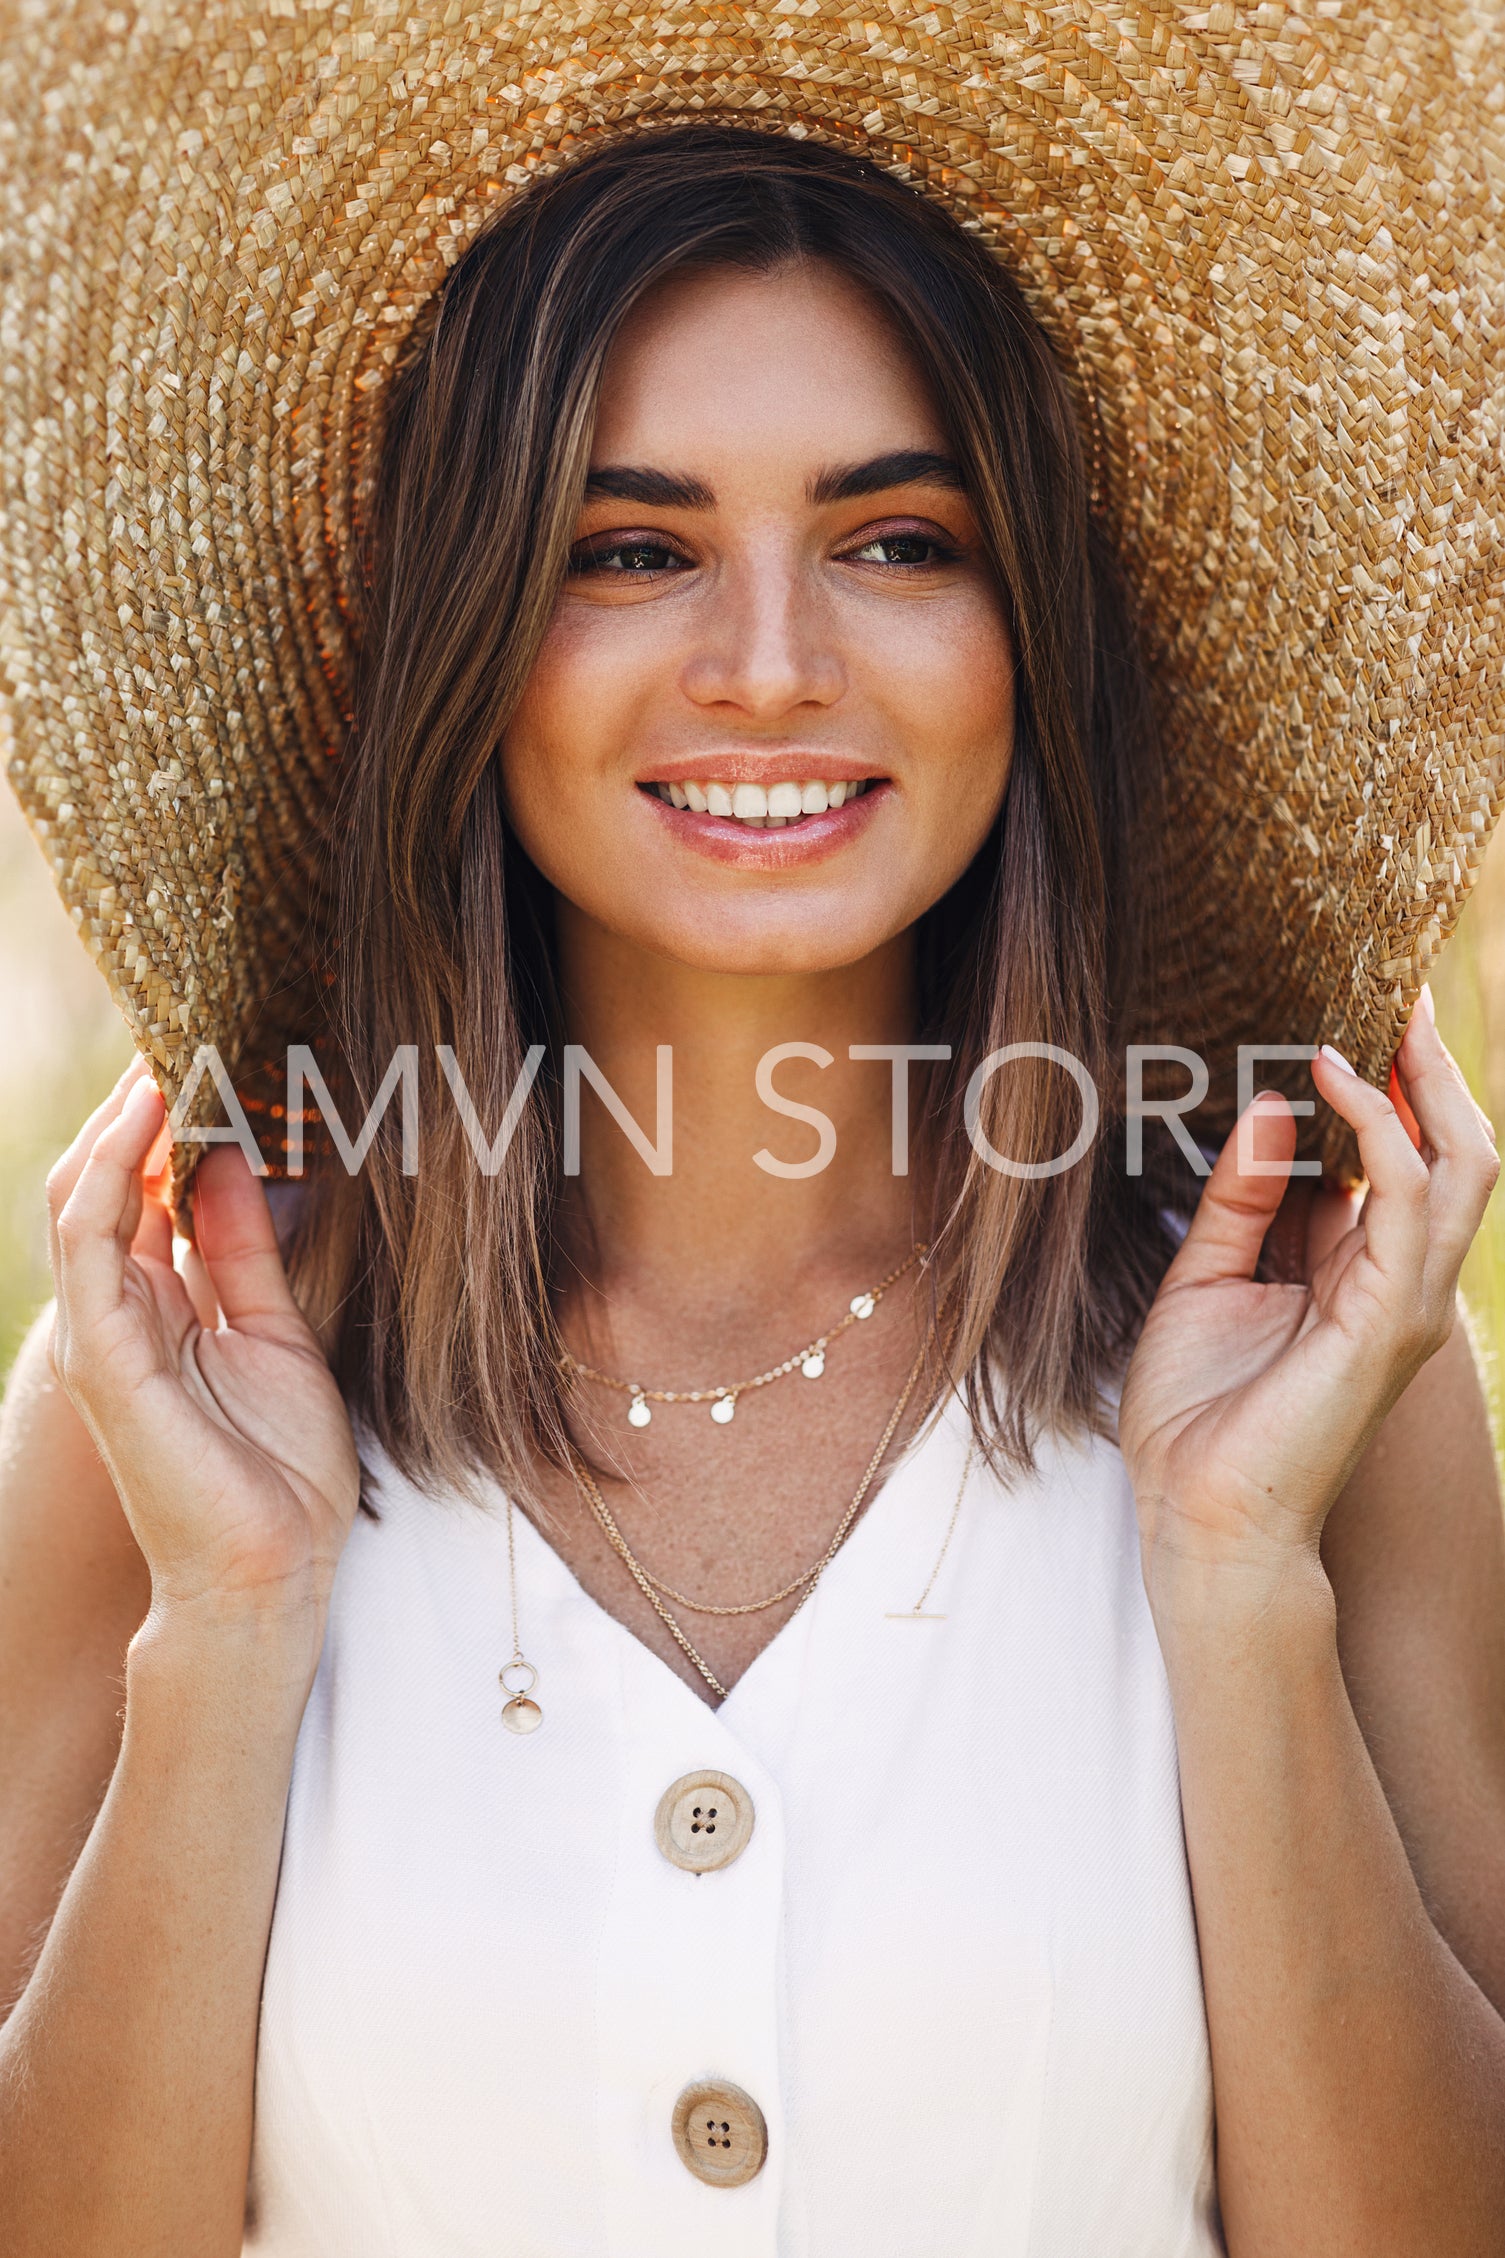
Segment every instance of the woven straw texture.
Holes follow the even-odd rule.
[[[0,0],[0,649],[13,731],[11,775],[74,915],[166,1088],[178,1087],[197,1043],[215,1041],[246,1081],[294,1035],[321,937],[324,817],[347,704],[349,534],[391,364],[416,313],[478,225],[525,181],[605,131],[714,115],[854,145],[949,200],[1011,265],[1072,376],[1100,493],[1140,595],[1173,735],[1172,822],[1162,848],[1176,923],[1159,948],[1165,988],[1149,1033],[1226,1058],[1235,1042],[1334,1040],[1381,1082],[1415,992],[1456,919],[1505,793],[1501,598],[1505,564],[1505,14],[1480,0],[1315,0],[1305,16],[1277,4],[931,7],[896,4],[435,0],[429,13],[372,0],[152,0],[136,10],[84,0]],[[1344,1173],[1354,1156],[1331,1117],[1302,1131]]]

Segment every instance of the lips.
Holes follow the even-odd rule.
[[[893,781],[880,775],[847,779],[786,778],[760,784],[714,777],[643,781],[637,787],[648,812],[666,827],[676,843],[730,870],[766,875],[808,867],[850,846],[894,796]],[[793,792],[800,794],[799,812],[788,816],[767,811],[790,805]],[[706,804],[698,809],[691,804],[692,786]],[[824,793],[824,807],[814,806],[818,790]],[[807,812],[803,798],[808,789],[812,804]]]
[[[652,781],[642,788],[678,810],[706,815],[755,830],[794,827],[860,798],[871,786],[884,780],[870,777],[851,779],[784,778],[765,783],[708,777],[693,779]]]

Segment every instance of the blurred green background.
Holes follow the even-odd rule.
[[[56,894],[38,849],[7,787],[0,783],[0,962],[7,975],[10,1033],[0,1069],[0,1367],[6,1368],[25,1329],[49,1292],[43,1183],[49,1165],[131,1058],[130,1038]],[[1496,843],[1433,982],[1439,1026],[1487,1113],[1505,1132],[1505,839]],[[1497,1447],[1505,1440],[1505,1188],[1501,1183],[1464,1269],[1463,1285],[1491,1394]]]

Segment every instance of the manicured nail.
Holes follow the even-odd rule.
[[[1320,1047],[1323,1055],[1343,1071],[1351,1075],[1355,1074],[1356,1070],[1345,1056],[1330,1043],[1324,1042]]]
[[[1418,1005],[1424,1012],[1427,1018],[1435,1025],[1436,1016],[1435,1005],[1429,983],[1423,983],[1419,992]]]

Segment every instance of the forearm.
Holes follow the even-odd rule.
[[[292,1752],[319,1644],[314,1602],[301,1617],[218,1613],[146,1622],[129,1651],[124,1739],[110,1789],[66,1889],[35,1972],[0,2035],[0,2241],[11,2258],[227,2258],[240,2252],[249,2153],[258,2001],[275,1888]]]
[[[1220,2191],[1231,2258],[1483,2258],[1498,2251],[1505,2214],[1505,2027],[1431,1925],[1366,1751],[1338,1667],[1332,1593],[1315,1562],[1283,1577],[1260,1606],[1219,1590],[1220,1571],[1203,1572],[1198,1592],[1161,1593],[1157,1613],[1177,1717],[1184,1813],[1204,1975],[1216,2094]]]
[[[0,1861],[0,2021],[19,1998],[69,1875],[112,1776],[120,1745],[120,1689],[126,1651],[150,1604],[150,1576],[94,1444],[52,1369],[47,1345],[53,1317],[50,1307],[33,1327],[17,1355],[0,1408]]]

